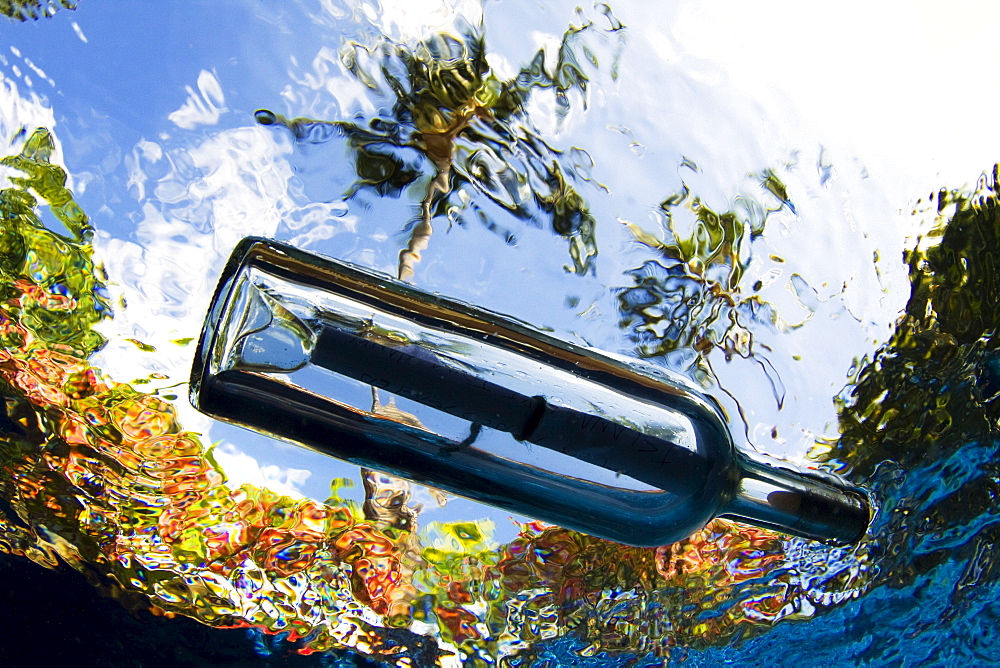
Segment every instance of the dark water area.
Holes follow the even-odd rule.
[[[296,652],[297,645],[239,629],[215,629],[183,617],[169,619],[155,616],[145,611],[130,610],[106,590],[72,569],[44,569],[7,554],[0,554],[0,575],[4,583],[0,602],[9,613],[4,630],[18,642],[4,642],[0,655],[3,664],[8,666],[61,665],[122,667],[127,666],[326,666],[342,668],[371,668],[383,665],[346,651],[337,656],[309,657]]]
[[[946,21],[906,9],[888,19],[850,6],[821,18],[786,7],[764,19],[742,5],[708,9],[686,1],[656,11],[632,1],[583,7],[515,1],[256,3],[190,5],[120,7],[85,1],[0,3],[0,149],[0,604],[5,611],[0,659],[5,665],[313,665],[330,666],[991,665],[998,651],[1000,368],[998,352],[1000,205],[991,101],[977,88],[963,107],[946,112],[930,96],[915,108],[892,105],[915,80],[942,81],[941,66],[960,72],[993,42],[981,39],[995,14],[981,6],[958,41]],[[686,377],[720,402],[737,444],[747,456],[841,477],[872,492],[878,513],[861,544],[840,548],[722,520],[673,545],[635,549],[490,508],[211,420],[185,400],[194,346],[224,259],[243,236],[267,236],[406,280],[419,288],[509,315],[564,340],[643,360]],[[888,51],[907,55],[908,70],[877,48],[863,59],[818,24],[861,38],[882,26]],[[412,426],[404,396],[375,391],[371,411]],[[759,60],[761,43],[786,49],[772,61]],[[866,114],[852,115],[852,95],[865,100]],[[893,70],[873,86],[867,71]]]

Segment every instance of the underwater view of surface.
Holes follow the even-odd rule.
[[[0,408],[0,569],[11,638],[0,655],[11,666],[56,656],[103,665],[545,666],[776,665],[989,665],[1000,652],[1000,339],[993,338],[1000,321],[1000,139],[989,72],[1000,11],[985,3],[890,2],[807,9],[794,2],[546,2],[523,0],[358,0],[138,3],[5,0],[0,5]],[[215,284],[233,247],[246,235],[268,237],[400,278],[423,290],[503,313],[570,342],[631,356],[685,376],[721,403],[738,447],[751,458],[834,474],[871,491],[878,512],[860,545],[836,547],[719,519],[673,546],[627,547],[422,487],[207,418],[187,402],[191,360]]]

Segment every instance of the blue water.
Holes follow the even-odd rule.
[[[914,247],[921,224],[936,212],[916,201],[939,188],[960,188],[991,166],[948,155],[964,172],[928,176],[905,157],[850,142],[851,128],[822,127],[793,80],[782,89],[760,88],[698,53],[687,53],[673,26],[698,13],[693,0],[656,12],[630,1],[613,5],[626,31],[603,30],[586,46],[599,64],[580,64],[590,81],[558,95],[541,86],[531,97],[523,128],[542,139],[537,155],[499,150],[499,156],[522,173],[537,164],[558,164],[595,220],[597,255],[581,265],[571,252],[574,240],[541,224],[542,203],[519,216],[501,203],[512,191],[457,188],[414,272],[417,286],[510,314],[569,339],[634,356],[665,339],[680,342],[652,360],[707,383],[725,406],[742,447],[802,464],[815,446],[839,437],[835,398],[890,337],[910,289],[901,251]],[[119,309],[97,364],[121,381],[161,374],[163,387],[185,381],[192,351],[169,342],[196,336],[216,277],[230,249],[244,234],[268,235],[391,274],[417,222],[415,189],[387,197],[365,190],[347,197],[356,177],[346,139],[324,133],[322,123],[298,138],[280,124],[260,125],[253,114],[263,107],[286,117],[359,123],[392,116],[392,93],[364,86],[339,67],[343,44],[387,38],[401,43],[457,25],[455,9],[432,2],[408,17],[399,13],[400,4],[235,2],[116,5],[84,0],[76,11],[60,10],[47,20],[0,23],[0,137],[46,125],[54,132],[76,196],[97,229],[95,246],[107,269]],[[674,647],[668,657],[601,653],[588,659],[572,636],[540,641],[536,665],[991,665],[998,651],[997,446],[990,428],[971,428],[931,456],[881,462],[868,480],[881,505],[859,598],[787,615],[764,632],[708,649]],[[739,210],[756,230],[741,241],[742,273],[734,278],[729,265],[707,268],[759,298],[727,302],[696,291],[684,269],[638,241],[626,222],[651,235],[663,233],[668,212],[659,203],[687,187],[714,211]],[[220,442],[215,455],[232,480],[325,500],[331,478],[358,476],[355,468],[203,418],[179,401],[185,424]],[[515,71],[543,45],[553,46],[576,16],[573,3],[494,2],[458,3],[458,14],[482,23],[494,69]],[[492,517],[502,543],[517,533],[503,513],[457,498],[440,508],[427,491],[416,490],[424,523]],[[226,631],[226,642],[245,643],[260,662],[283,660],[291,643],[254,631]],[[645,276],[661,281],[656,308],[629,319],[621,306]],[[774,170],[788,188],[788,202],[761,187],[764,170]],[[350,653],[295,659],[323,665],[354,665]],[[678,294],[696,300],[672,312],[674,328],[657,318]],[[711,356],[698,357],[692,331],[716,343]],[[396,145],[396,154],[428,170],[427,158]],[[817,592],[834,568],[815,567]],[[157,355],[142,354],[128,338],[156,346]],[[583,14],[605,22],[599,7]]]

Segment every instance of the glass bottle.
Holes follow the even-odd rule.
[[[518,321],[466,304],[423,292],[386,276],[265,239],[247,238],[236,248],[221,278],[202,332],[191,378],[191,403],[206,414],[304,445],[335,457],[544,521],[630,545],[657,546],[682,540],[719,515],[811,539],[850,544],[864,536],[872,512],[866,495],[835,480],[751,461],[736,449],[718,404],[680,378],[641,362],[561,341]]]

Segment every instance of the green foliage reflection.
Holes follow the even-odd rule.
[[[372,47],[350,42],[343,47],[341,60],[348,72],[367,87],[389,113],[362,121],[321,121],[305,118],[289,119],[263,108],[255,114],[259,124],[285,126],[299,142],[321,143],[335,136],[346,137],[354,158],[357,179],[347,192],[348,197],[366,191],[379,197],[398,196],[411,185],[419,190],[420,208],[407,247],[400,252],[399,278],[409,278],[429,242],[435,219],[462,224],[470,217],[514,243],[516,236],[497,222],[475,198],[479,194],[517,219],[540,225],[547,221],[553,232],[568,240],[572,264],[567,269],[582,274],[590,271],[597,252],[594,220],[585,201],[573,185],[575,170],[564,165],[563,153],[550,146],[531,127],[524,106],[535,91],[550,90],[555,95],[558,118],[566,117],[574,90],[584,98],[604,42],[619,43],[623,27],[602,4],[606,29],[590,21],[569,28],[563,37],[555,64],[547,67],[542,50],[511,79],[501,79],[488,65],[485,39],[480,29],[465,25],[423,40],[414,47],[384,39]]]
[[[65,186],[67,176],[62,167],[49,163],[55,145],[49,132],[40,128],[28,138],[19,154],[3,158],[0,163],[24,174],[9,179],[15,187],[0,190],[0,209],[3,213],[3,224],[0,228],[0,279],[3,285],[0,298],[5,299],[3,316],[6,321],[19,323],[33,334],[27,353],[38,347],[45,347],[85,358],[104,344],[104,338],[91,326],[108,315],[109,308],[99,270],[93,263],[90,244],[93,232],[88,219]],[[37,196],[44,201],[50,211],[70,234],[66,236],[48,229],[39,217]],[[16,327],[4,327],[0,333],[0,341],[8,348],[21,348],[25,342]]]
[[[36,20],[42,17],[51,17],[59,8],[76,9],[76,4],[71,0],[0,0],[0,14],[19,21]]]
[[[629,272],[634,284],[618,292],[621,326],[628,330],[642,357],[681,355],[697,368],[704,366],[704,361],[711,349],[721,348],[727,356],[752,356],[752,334],[747,325],[754,320],[773,323],[778,319],[772,307],[754,294],[759,286],[745,286],[743,279],[752,259],[751,242],[763,233],[769,214],[786,207],[794,211],[780,179],[769,169],[755,181],[777,201],[768,206],[755,196],[737,196],[731,209],[720,213],[712,209],[684,186],[682,191],[665,199],[658,207],[662,236],[652,234],[631,223],[625,223],[638,242],[654,251],[658,257]]]
[[[995,335],[1000,325],[1000,200],[995,168],[991,178],[981,180],[976,193],[943,190],[929,199],[937,212],[937,221],[919,245],[907,255],[911,285],[910,299],[891,339],[859,374],[848,396],[841,401],[841,439],[830,448],[832,456],[850,466],[858,476],[869,476],[879,462],[889,458],[905,468],[916,466],[921,460],[942,458],[971,441],[997,436],[1000,417],[1000,342]]]

